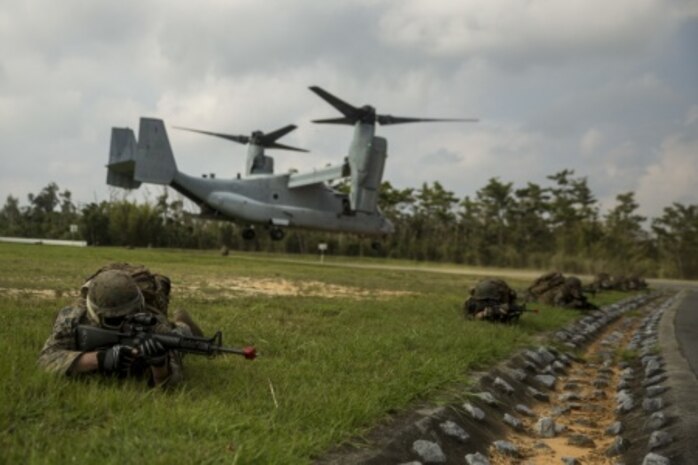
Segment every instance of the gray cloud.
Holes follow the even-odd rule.
[[[0,194],[25,196],[52,181],[73,191],[76,199],[87,201],[111,195],[104,183],[110,126],[137,126],[139,115],[163,117],[167,123],[240,133],[298,123],[299,129],[284,140],[313,150],[308,155],[278,153],[276,163],[279,170],[312,168],[342,159],[352,134],[348,128],[311,125],[308,120],[334,115],[334,110],[306,89],[316,83],[354,104],[371,103],[384,113],[418,116],[479,116],[483,122],[469,125],[422,125],[380,128],[378,132],[388,138],[390,154],[385,177],[403,188],[437,180],[461,196],[475,192],[492,176],[522,184],[529,180],[545,184],[545,176],[567,167],[588,178],[600,199],[612,199],[617,193],[636,189],[650,214],[672,200],[698,201],[688,184],[678,180],[660,196],[650,189],[659,178],[664,185],[681,174],[671,167],[688,165],[693,144],[686,122],[698,104],[694,40],[698,35],[698,10],[692,1],[637,0],[547,3],[521,1],[477,2],[368,0],[320,4],[308,0],[256,2],[127,1],[118,3],[26,1],[0,4]],[[169,131],[180,169],[194,174],[211,171],[230,176],[243,169],[243,146],[181,132]]]
[[[463,160],[463,156],[457,153],[442,147],[435,151],[424,156],[420,158],[420,163],[428,165],[432,164],[455,165],[459,163]]]

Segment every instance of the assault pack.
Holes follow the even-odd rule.
[[[527,290],[526,295],[527,300],[539,302],[549,305],[560,307],[584,310],[596,309],[597,307],[586,299],[588,298],[583,294],[583,289],[581,281],[577,277],[573,276],[566,277],[562,274],[558,272],[549,272],[536,279]]]

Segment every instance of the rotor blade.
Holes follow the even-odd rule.
[[[240,135],[233,135],[206,131],[188,128],[183,127],[173,126],[173,128],[208,135],[217,137],[236,142],[243,144],[247,144],[249,141],[249,137]]]
[[[339,124],[354,125],[356,121],[354,119],[350,119],[350,118],[345,117],[343,118],[335,118],[315,120],[312,120],[313,123],[320,124]]]
[[[265,144],[271,144],[280,138],[297,128],[297,126],[292,124],[279,129],[269,133],[264,134],[262,138]]]
[[[298,148],[274,142],[273,142],[268,145],[265,145],[266,148],[273,149],[280,149],[293,151],[302,152],[309,152],[309,150],[303,149]]]
[[[377,122],[382,125],[400,124],[404,123],[427,122],[476,122],[480,120],[473,118],[458,118],[454,119],[448,118],[422,118],[404,117],[400,117],[389,115],[377,115]]]
[[[339,111],[347,117],[355,119],[358,113],[359,113],[359,109],[345,102],[321,88],[317,86],[312,86],[308,88],[315,93],[320,97]]]

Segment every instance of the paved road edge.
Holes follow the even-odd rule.
[[[670,388],[667,397],[670,401],[669,412],[677,420],[672,429],[680,447],[684,451],[682,463],[687,464],[698,464],[698,447],[695,442],[698,437],[698,403],[695,398],[698,393],[698,381],[683,353],[676,333],[675,322],[677,313],[691,291],[684,290],[674,305],[665,312],[661,320],[659,330],[659,344],[666,363],[665,370]]]

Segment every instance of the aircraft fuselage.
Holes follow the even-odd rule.
[[[221,216],[256,224],[336,231],[373,235],[391,234],[394,226],[382,214],[376,213],[349,212],[347,208],[347,196],[321,183],[288,189],[289,174],[269,175],[254,175],[241,179],[217,179],[193,177],[177,171],[170,185],[176,190],[189,198],[205,210],[212,211]]]

